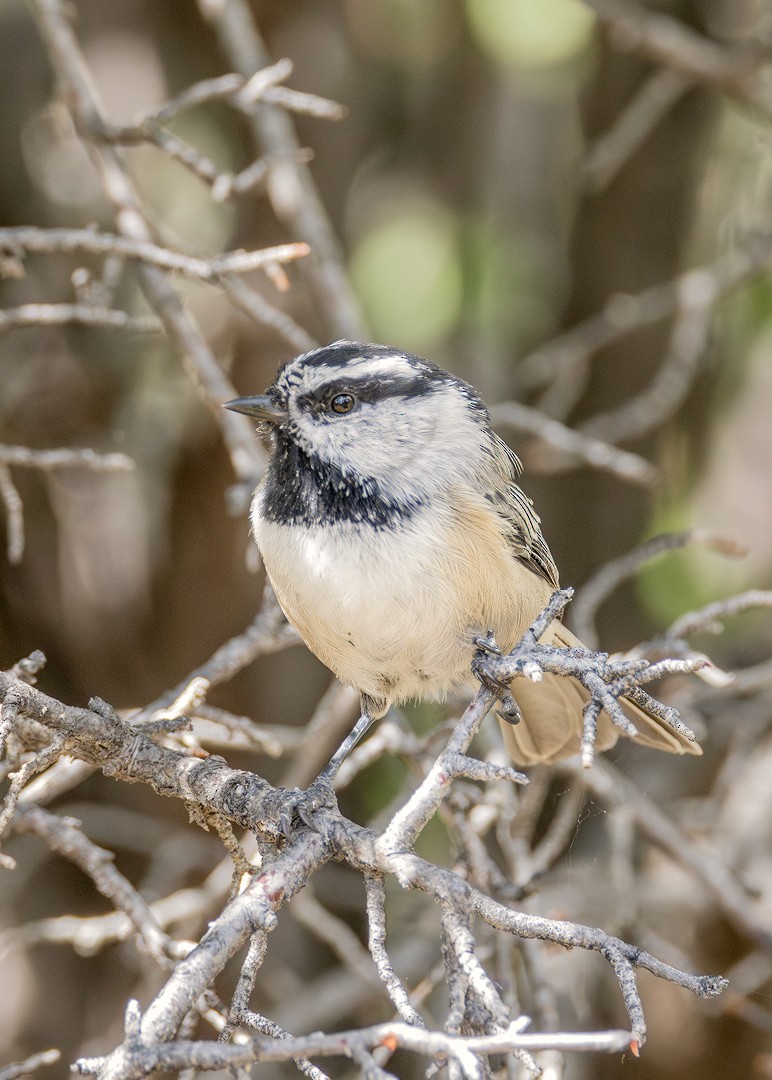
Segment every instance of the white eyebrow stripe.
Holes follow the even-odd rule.
[[[327,365],[316,368],[306,368],[303,373],[305,385],[312,391],[333,381],[350,375],[356,378],[377,377],[385,378],[414,375],[416,371],[416,363],[399,354],[395,354],[387,356],[355,358],[339,365]]]

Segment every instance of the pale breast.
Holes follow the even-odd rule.
[[[493,628],[502,647],[510,647],[541,608],[550,588],[511,556],[495,515],[476,493],[461,493],[446,505],[446,512],[418,513],[397,527],[375,530],[365,525],[346,523],[306,529],[266,521],[256,514],[253,519],[254,534],[281,606],[310,649],[345,682],[374,697],[400,701],[415,697],[439,696],[469,677],[474,636]]]

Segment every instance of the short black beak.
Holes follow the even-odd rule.
[[[258,395],[256,396],[238,398],[223,404],[225,408],[254,417],[260,420],[276,423],[280,423],[287,418],[286,410],[277,407],[268,395]]]

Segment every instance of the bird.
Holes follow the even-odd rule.
[[[533,505],[518,484],[522,467],[516,455],[492,429],[489,411],[473,386],[426,359],[387,345],[341,340],[299,355],[282,366],[266,393],[228,401],[225,407],[255,419],[271,445],[268,464],[251,503],[251,529],[279,604],[310,650],[343,682],[360,692],[361,718],[321,775],[330,782],[352,747],[390,707],[413,699],[438,698],[474,680],[471,661],[491,630],[501,651],[511,650],[559,587],[558,572]],[[504,740],[513,762],[525,766],[558,761],[580,752],[587,690],[575,679],[547,673],[538,683],[518,677],[510,688],[520,713],[519,723],[502,722]],[[638,731],[633,741],[673,753],[702,753],[696,741],[623,698],[620,703]],[[565,648],[582,645],[560,620],[553,621],[540,641]],[[615,744],[620,730],[602,713],[595,748],[603,751]]]

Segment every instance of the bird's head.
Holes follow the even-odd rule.
[[[480,456],[488,454],[491,435],[487,411],[474,388],[423,358],[383,345],[339,341],[295,358],[284,366],[265,395],[236,399],[225,406],[267,423],[276,452],[293,444],[310,462],[333,469],[345,479],[369,480],[390,497],[415,497],[467,472],[472,479],[480,469]]]

